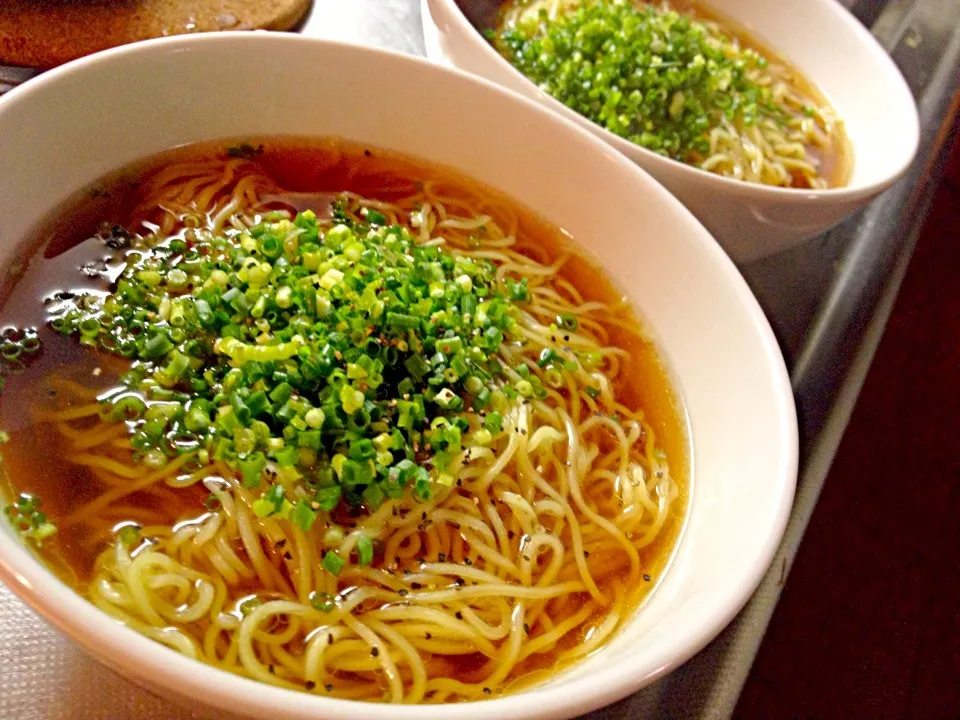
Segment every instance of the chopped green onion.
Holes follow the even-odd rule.
[[[265,498],[259,498],[252,503],[252,510],[256,517],[261,518],[265,518],[273,514],[276,510],[274,504],[269,500]]]
[[[243,616],[251,615],[254,611],[264,603],[260,598],[252,597],[245,600],[239,604],[238,608]]]
[[[297,448],[292,446],[286,446],[277,450],[273,451],[273,455],[278,464],[282,467],[289,467],[294,465],[298,458]]]
[[[484,419],[484,428],[494,434],[501,432],[502,428],[502,415],[498,412],[490,412]]]
[[[291,516],[291,521],[296,525],[304,532],[309,531],[317,517],[317,513],[311,508],[309,503],[303,499],[299,499],[294,507]]]
[[[336,608],[336,602],[334,597],[330,594],[326,592],[312,592],[309,597],[312,607],[318,611],[328,613],[332,611]]]
[[[557,316],[557,322],[558,326],[565,330],[574,331],[578,329],[579,323],[576,317],[571,313],[565,313]]]
[[[140,528],[135,525],[124,525],[118,532],[117,537],[124,546],[129,548],[137,542],[140,538]]]
[[[255,452],[244,458],[239,461],[239,465],[243,480],[244,486],[250,488],[257,488],[260,483],[260,474],[266,466],[266,459],[262,452]]]
[[[365,566],[370,565],[373,559],[374,551],[372,540],[366,535],[360,535],[356,545],[358,554],[359,566]]]
[[[335,508],[339,503],[341,496],[341,485],[331,485],[318,488],[316,494],[316,500],[319,505],[321,510],[325,511],[329,511]]]
[[[333,575],[338,577],[345,563],[337,554],[332,551],[327,551],[323,558],[322,563],[323,568]]]
[[[143,399],[136,395],[125,395],[114,402],[112,410],[112,416],[114,420],[119,420],[132,421],[139,420],[145,412],[147,407]]]
[[[426,360],[420,354],[415,354],[410,357],[404,362],[404,366],[410,374],[412,378],[415,382],[419,383],[429,370],[429,366]]]

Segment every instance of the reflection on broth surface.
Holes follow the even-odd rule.
[[[4,326],[37,327],[41,350],[11,364],[0,404],[0,425],[10,433],[3,454],[5,494],[20,498],[7,513],[57,573],[98,607],[153,639],[199,660],[267,683],[343,698],[399,702],[477,701],[533,682],[601,647],[647,594],[669,560],[686,506],[687,446],[678,403],[654,349],[622,297],[588,260],[572,252],[560,232],[496,194],[455,174],[396,155],[332,140],[266,139],[182,148],[125,169],[84,192],[37,233],[22,273],[2,288]]]

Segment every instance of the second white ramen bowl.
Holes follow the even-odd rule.
[[[849,182],[843,187],[817,191],[768,187],[726,178],[665,157],[631,143],[588,120],[550,96],[510,65],[468,20],[461,7],[486,7],[499,0],[421,0],[426,45],[429,58],[479,75],[536,100],[596,135],[653,175],[699,218],[737,263],[775,254],[830,229],[896,181],[911,163],[919,143],[919,122],[914,99],[899,70],[873,36],[836,0],[711,0],[703,4],[732,20],[800,70],[824,94],[844,123],[852,148],[853,165]]]

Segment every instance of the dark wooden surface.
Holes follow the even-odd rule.
[[[780,601],[737,708],[736,718],[854,718],[930,720],[960,716],[960,269],[960,127],[954,125],[952,153],[886,331]]]

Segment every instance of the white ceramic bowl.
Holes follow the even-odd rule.
[[[172,697],[197,699],[237,713],[270,719],[489,720],[565,718],[610,703],[661,676],[706,645],[745,603],[770,561],[784,526],[793,497],[797,458],[796,414],[783,361],[767,321],[734,266],[693,216],[649,176],[591,135],[531,102],[481,80],[403,55],[287,35],[220,34],[165,39],[108,51],[54,70],[0,99],[0,260],[6,268],[29,230],[67,196],[106,173],[152,153],[183,144],[226,137],[274,134],[339,136],[397,150],[462,171],[542,213],[582,243],[642,311],[674,373],[689,417],[694,469],[690,515],[671,566],[650,599],[602,651],[547,684],[516,695],[468,705],[403,707],[361,704],[268,687],[195,662],[116,623],[55,579],[1,522],[0,577],[30,605],[99,660],[140,683]]]
[[[619,137],[583,117],[545,93],[502,58],[469,22],[455,0],[421,0],[427,53],[432,59],[482,76],[539,101],[546,106],[585,127],[652,174],[699,218],[736,262],[743,262],[774,254],[833,227],[897,180],[911,163],[919,141],[919,123],[914,99],[900,72],[872,35],[835,0],[710,0],[705,4],[749,29],[754,36],[794,64],[821,89],[844,122],[853,149],[853,169],[849,184],[841,188],[813,191],[767,187],[729,179],[665,158]],[[490,0],[458,0],[484,3]]]

